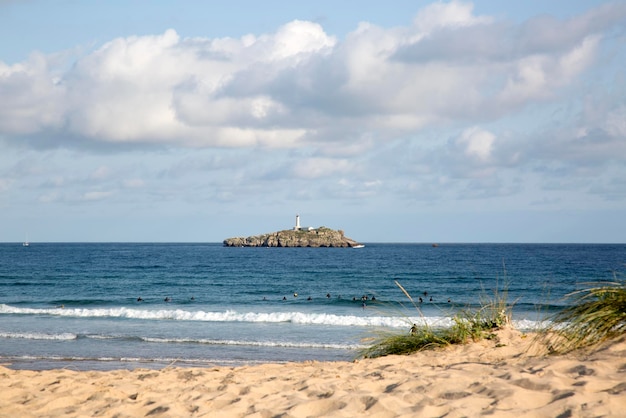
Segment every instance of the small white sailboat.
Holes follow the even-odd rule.
[[[26,234],[26,238],[25,240],[22,244],[23,247],[29,247],[30,245],[29,240],[28,242],[28,237]]]

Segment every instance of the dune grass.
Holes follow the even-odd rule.
[[[548,346],[551,353],[566,353],[577,349],[593,347],[605,341],[613,339],[626,334],[626,280],[616,280],[612,282],[603,282],[590,284],[590,287],[567,295],[567,299],[571,301],[571,305],[553,316],[550,324],[541,334],[541,338]]]
[[[449,327],[436,327],[428,325],[425,321],[419,325],[414,323],[409,333],[380,332],[371,345],[363,350],[360,355],[366,358],[372,358],[395,354],[408,354],[422,350],[439,348],[454,344],[464,344],[470,341],[475,341],[486,338],[491,338],[493,331],[510,324],[512,307],[507,301],[507,291],[501,291],[497,285],[494,296],[489,298],[482,298],[480,309],[464,309],[452,316],[453,325]],[[410,301],[422,319],[423,314],[408,292],[396,280],[396,284]]]

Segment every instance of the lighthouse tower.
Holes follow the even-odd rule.
[[[300,218],[298,213],[296,216],[296,223],[294,229],[295,231],[296,229],[296,231],[301,229],[300,222]]]

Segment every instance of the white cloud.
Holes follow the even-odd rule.
[[[267,58],[273,61],[279,61],[294,57],[296,58],[295,64],[300,63],[300,56],[322,52],[322,53],[333,47],[336,41],[333,37],[328,37],[322,28],[319,24],[310,22],[297,20],[289,23],[280,28],[276,34],[271,39],[272,46],[270,48],[271,51]]]
[[[39,53],[32,53],[28,61],[10,66],[0,61],[0,133],[4,133],[18,136],[39,133],[47,129],[61,126],[66,108],[65,89],[56,83],[53,69],[49,68],[49,61],[54,61],[54,57],[47,57]]]
[[[438,2],[427,6],[419,12],[414,20],[414,25],[421,33],[428,34],[434,31],[444,28],[459,28],[492,22],[492,18],[485,16],[474,16],[473,11],[473,4],[459,1],[452,1],[447,3]]]
[[[109,197],[114,193],[110,191],[91,191],[83,194],[82,199],[86,201],[98,201],[103,200]]]
[[[565,192],[588,193],[595,180],[597,197],[605,190],[618,200],[621,184],[604,177],[619,178],[626,155],[624,54],[622,29],[626,7],[620,3],[607,4],[565,20],[541,16],[520,23],[475,13],[471,2],[437,2],[423,8],[407,26],[388,28],[364,21],[340,40],[316,23],[294,19],[271,32],[232,38],[182,37],[174,29],[158,34],[118,38],[75,56],[71,66],[57,54],[33,53],[26,61],[11,65],[0,62],[0,179],[3,198],[10,198],[20,189],[33,194],[33,201],[66,203],[151,200],[183,205],[187,202],[240,202],[330,198],[368,204],[375,198],[397,202],[446,202],[460,196],[468,200],[521,194],[519,180],[531,173],[540,179],[526,189],[541,189],[552,183]],[[22,158],[22,150],[31,150],[37,157]],[[550,201],[544,196],[533,196],[526,201]],[[573,176],[589,182],[561,180]],[[572,203],[564,195],[559,202]]]
[[[491,158],[492,151],[496,137],[493,133],[479,128],[480,127],[474,127],[464,130],[457,142],[465,147],[465,155],[471,158],[475,158],[482,161],[487,161]]]
[[[559,88],[570,83],[578,75],[590,65],[598,47],[599,39],[596,35],[584,38],[576,47],[564,51],[559,55],[544,54],[530,55],[519,60],[514,65],[515,69],[510,75],[500,97],[502,104],[527,103],[534,99],[543,99],[550,98],[559,92]]]
[[[616,14],[626,15],[623,7],[603,8],[565,22],[540,20],[518,25],[498,22],[491,17],[474,15],[471,2],[434,3],[419,11],[411,27],[386,29],[364,22],[342,42],[327,34],[318,23],[296,20],[281,26],[275,33],[245,36],[239,39],[181,38],[172,28],[159,35],[118,38],[79,58],[71,69],[52,68],[53,58],[35,53],[29,61],[10,66],[0,63],[0,90],[12,99],[1,103],[0,132],[16,135],[42,136],[52,128],[57,142],[71,136],[73,146],[93,142],[148,144],[189,147],[293,147],[305,141],[328,141],[334,130],[342,130],[348,138],[376,132],[379,139],[386,139],[463,119],[481,118],[486,122],[517,111],[522,106],[553,99],[591,65],[602,38],[600,34],[616,22]],[[550,45],[549,50],[540,50],[541,33]],[[466,48],[472,57],[458,62],[457,57]],[[333,130],[319,128],[333,125]],[[331,138],[340,143],[344,138]]]
[[[299,178],[305,178],[312,179],[324,177],[335,177],[335,176],[350,172],[354,167],[353,163],[345,159],[315,158],[308,158],[295,163],[292,171],[295,176]]]

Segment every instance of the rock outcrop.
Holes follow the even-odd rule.
[[[361,245],[357,242],[345,236],[343,230],[335,230],[321,226],[320,228],[307,230],[286,230],[244,238],[242,237],[228,238],[223,241],[223,245],[229,247],[353,247]]]

